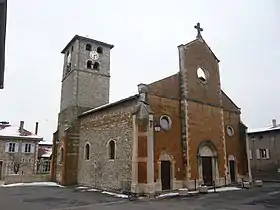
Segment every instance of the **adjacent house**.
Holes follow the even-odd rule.
[[[37,169],[37,173],[50,173],[50,166],[52,154],[52,143],[40,142],[38,148],[38,160]]]
[[[36,123],[35,134],[25,129],[24,128],[24,121],[20,121],[20,125],[12,125],[7,122],[0,122],[0,178],[3,179],[5,175],[16,174],[34,174],[36,167],[38,147],[38,143],[43,139],[36,134],[38,130],[38,123]]]
[[[280,124],[278,124],[274,118],[272,121],[272,125],[265,128],[253,129],[248,129],[249,151],[249,156],[251,165],[252,173],[253,178],[276,179],[280,179],[280,174],[278,171],[280,167]]]

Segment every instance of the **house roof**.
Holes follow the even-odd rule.
[[[259,133],[270,132],[280,130],[280,125],[275,126],[277,127],[266,127],[262,128],[248,129],[247,132],[248,134]]]
[[[52,154],[52,148],[44,148],[44,153],[40,156],[44,158],[49,158]]]
[[[9,137],[24,138],[24,139],[28,138],[33,139],[40,140],[44,139],[41,136],[34,134],[31,132],[25,129],[20,130],[19,126],[7,124],[0,124],[0,137]]]
[[[90,42],[94,42],[101,45],[108,47],[111,49],[115,46],[104,42],[103,42],[89,38],[77,35],[75,35],[71,40],[64,48],[64,49],[60,52],[64,54],[69,47],[74,41],[78,39],[78,40],[82,40]]]
[[[39,145],[42,146],[52,146],[52,142],[47,142],[43,140],[44,141],[39,142]]]

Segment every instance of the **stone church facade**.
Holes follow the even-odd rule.
[[[223,185],[229,183],[239,182],[243,179],[252,179],[248,165],[248,151],[246,139],[246,127],[240,120],[240,110],[228,96],[221,90],[219,68],[219,61],[201,36],[201,28],[197,25],[198,34],[195,40],[186,44],[178,46],[180,68],[178,73],[150,84],[139,84],[137,94],[114,103],[109,103],[110,65],[110,52],[112,45],[76,35],[68,44],[62,52],[66,56],[63,71],[61,102],[61,110],[58,117],[58,130],[54,133],[53,144],[53,162],[51,168],[51,176],[53,180],[65,185],[81,184],[109,190],[130,190],[137,193],[153,193],[159,191],[185,187],[192,189],[200,184],[211,185]]]

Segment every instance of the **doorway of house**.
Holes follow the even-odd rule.
[[[161,161],[161,176],[162,190],[170,190],[171,188],[171,162],[169,161]]]
[[[236,174],[235,165],[235,161],[234,160],[230,160],[229,163],[230,170],[230,174],[231,182],[236,182]]]
[[[210,157],[202,157],[202,172],[203,176],[204,184],[208,186],[212,186],[213,185],[212,181],[213,183],[213,179],[212,162],[212,158]]]

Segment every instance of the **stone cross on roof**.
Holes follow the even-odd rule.
[[[197,34],[196,38],[202,38],[201,33],[203,30],[204,29],[200,27],[200,23],[199,22],[193,27],[197,30]]]

